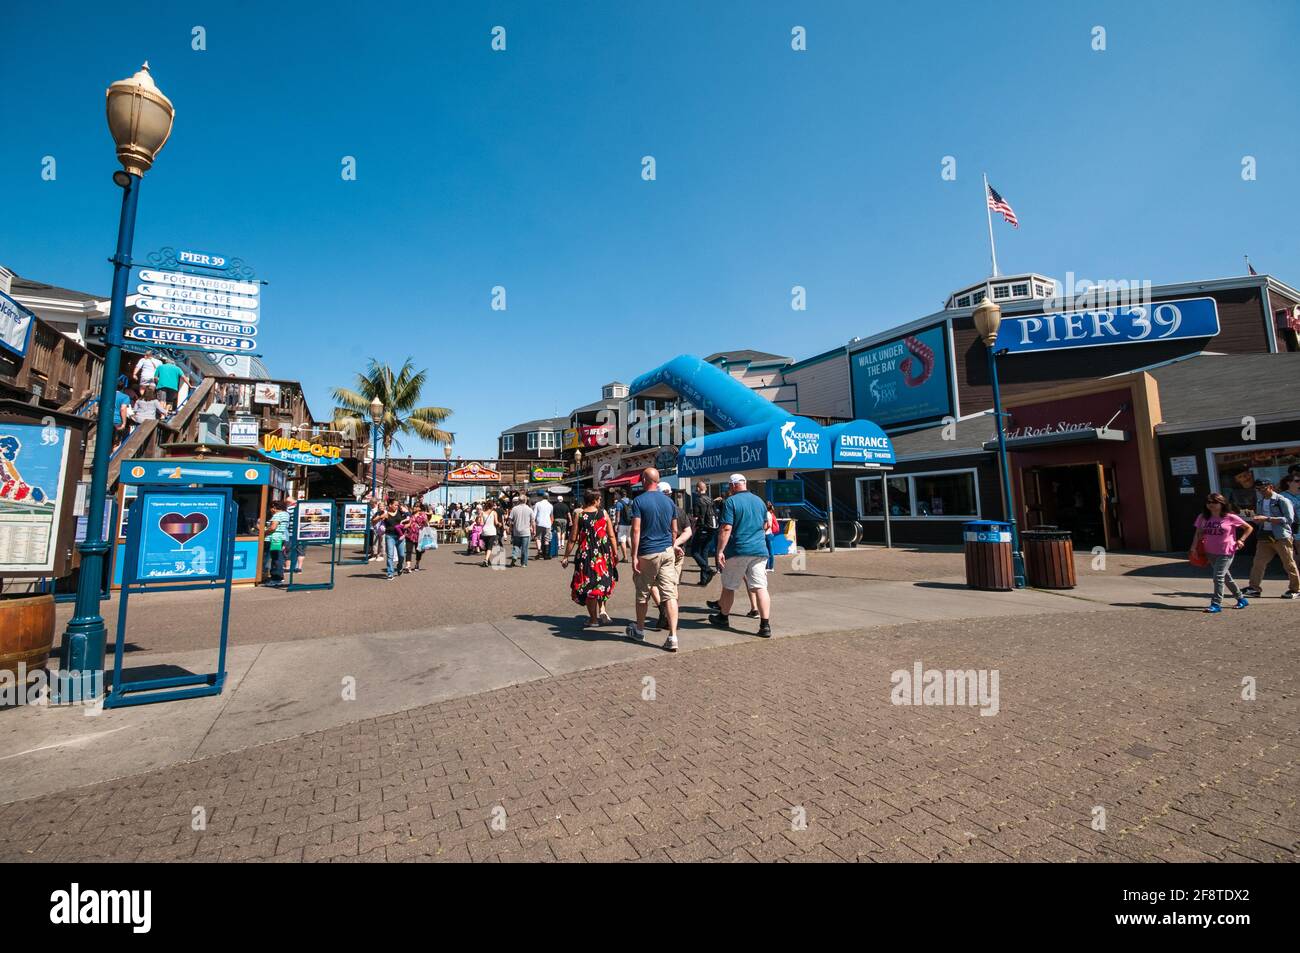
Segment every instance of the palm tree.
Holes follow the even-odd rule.
[[[336,429],[353,434],[355,439],[371,441],[370,404],[376,396],[384,406],[384,415],[378,426],[378,434],[385,451],[384,481],[387,482],[390,451],[394,446],[401,451],[400,435],[413,435],[433,443],[446,445],[453,442],[454,435],[438,426],[452,414],[453,410],[442,407],[418,407],[427,377],[427,370],[416,371],[410,357],[395,372],[391,366],[371,358],[365,372],[357,374],[356,389],[334,388],[331,393],[336,403],[333,418]]]

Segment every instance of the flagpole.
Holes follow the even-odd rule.
[[[998,269],[996,257],[996,253],[991,218],[991,207],[989,201],[989,188],[986,172],[983,176],[985,204],[986,208],[992,265],[992,277],[998,277]]]

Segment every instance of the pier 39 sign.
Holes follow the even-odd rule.
[[[1013,353],[1034,352],[1217,336],[1220,329],[1216,303],[1213,298],[1203,297],[1150,303],[1143,303],[1065,312],[1004,316],[995,347]]]

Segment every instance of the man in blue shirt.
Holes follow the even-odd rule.
[[[767,588],[767,509],[763,501],[748,491],[746,476],[734,473],[730,478],[731,493],[724,503],[718,536],[717,561],[722,573],[722,591],[719,601],[719,611],[708,616],[710,624],[720,628],[729,628],[729,614],[737,590],[743,585],[755,594],[760,617],[759,637],[770,638],[770,598]]]
[[[654,467],[648,467],[641,473],[641,482],[645,491],[631,503],[633,565],[636,594],[637,622],[627,626],[626,633],[631,640],[643,642],[646,616],[652,588],[657,588],[660,594],[661,608],[668,622],[669,635],[663,649],[674,653],[678,650],[677,629],[678,619],[675,562],[681,551],[674,545],[680,529],[677,524],[677,508],[668,495],[659,490],[659,473]]]

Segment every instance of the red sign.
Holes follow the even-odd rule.
[[[582,445],[589,448],[596,447],[603,447],[609,445],[612,429],[612,425],[585,425],[580,428],[580,441]]]
[[[476,462],[472,462],[447,473],[447,482],[468,482],[472,483],[499,482],[501,477],[498,471],[485,465]]]

